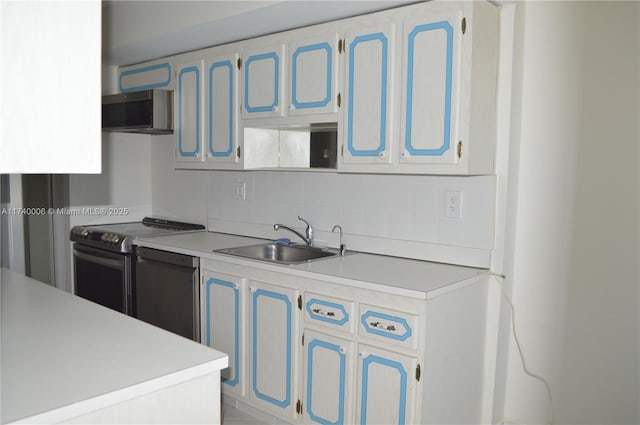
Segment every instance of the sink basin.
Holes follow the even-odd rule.
[[[289,245],[269,243],[215,250],[215,252],[253,259],[284,264],[297,264],[338,255],[337,253],[323,249],[310,247],[299,245]]]

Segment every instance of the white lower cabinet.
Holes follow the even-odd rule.
[[[304,385],[303,418],[305,423],[336,424],[345,424],[353,422],[353,409],[355,398],[353,382],[353,374],[355,358],[355,342],[311,330],[305,329],[304,334]]]
[[[250,307],[249,338],[250,375],[251,379],[250,398],[258,405],[278,415],[295,420],[299,411],[297,379],[299,343],[298,332],[298,290],[268,284],[255,280],[249,280]]]
[[[305,278],[296,275],[202,258],[203,342],[229,355],[230,369],[223,371],[223,400],[239,407],[261,412],[269,422],[279,423],[336,425],[343,424],[384,424],[483,423],[482,408],[484,339],[486,320],[487,279],[482,276],[471,282],[427,299],[404,296],[330,282]]]
[[[418,362],[415,357],[395,353],[371,346],[359,345],[358,350],[357,424],[415,424],[415,408]]]
[[[246,316],[246,281],[241,277],[204,269],[202,275],[201,311],[202,311],[201,341],[208,346],[225,353],[229,356],[229,367],[221,372],[222,380],[222,386],[225,392],[231,393],[241,396],[245,395],[246,379],[246,352],[247,348],[245,340]]]

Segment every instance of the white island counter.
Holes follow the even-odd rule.
[[[195,422],[220,423],[219,373],[229,362],[225,354],[2,268],[1,281],[1,423],[191,423]]]

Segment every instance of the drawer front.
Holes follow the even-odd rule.
[[[313,293],[305,293],[305,320],[309,323],[325,326],[334,329],[339,329],[348,332],[353,332],[354,303],[352,302]]]
[[[414,315],[365,304],[360,304],[360,316],[359,335],[364,337],[368,337],[389,343],[400,344],[413,349],[417,348],[418,322],[418,316]]]
[[[129,92],[152,89],[172,89],[173,85],[172,74],[173,76],[172,63],[170,60],[158,61],[121,68],[119,74],[119,88],[121,93]]]

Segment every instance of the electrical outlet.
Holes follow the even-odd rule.
[[[246,183],[244,182],[233,182],[232,185],[232,197],[235,199],[241,200],[245,200],[246,198]]]
[[[451,218],[462,218],[462,192],[456,191],[450,191],[446,192],[445,199],[445,216]]]

